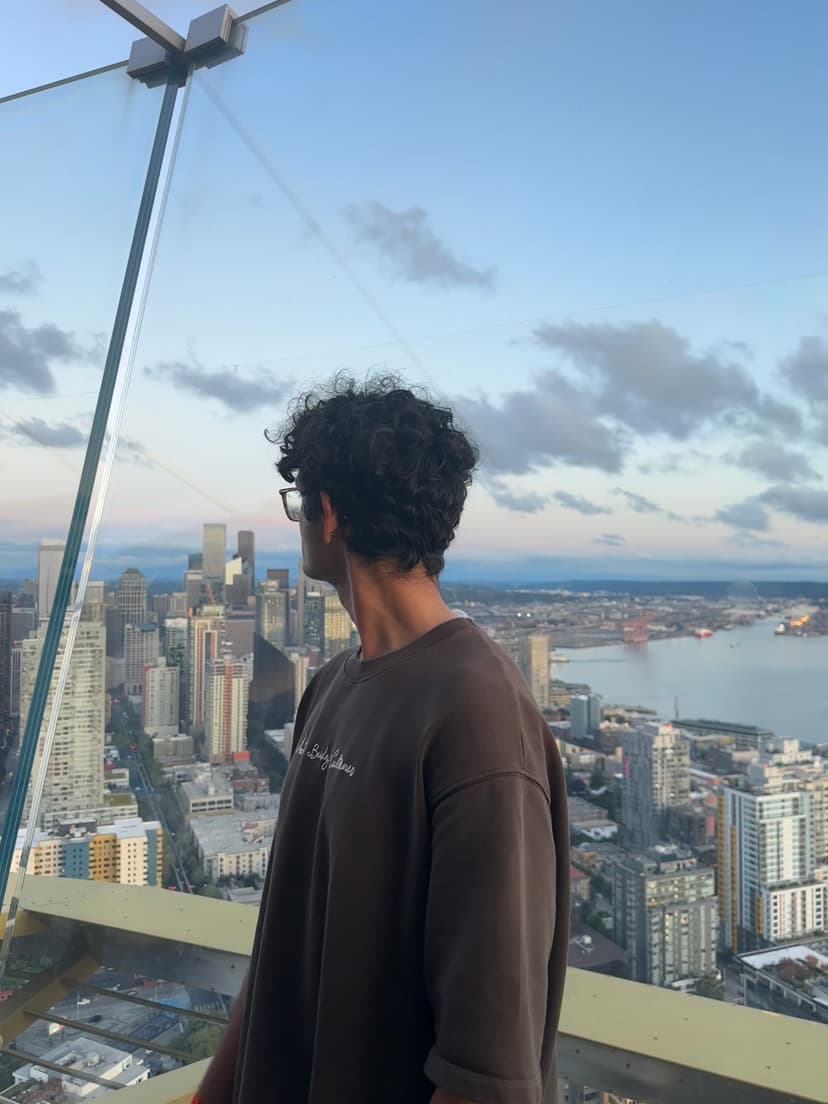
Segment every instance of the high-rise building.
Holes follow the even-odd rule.
[[[106,644],[107,656],[113,659],[123,659],[124,623],[121,612],[114,603],[108,603],[105,608]]]
[[[247,530],[238,531],[237,538],[237,548],[238,554],[247,565],[250,584],[250,593],[256,593],[255,546],[255,532]]]
[[[188,687],[188,724],[196,728],[202,728],[205,723],[207,663],[211,660],[218,657],[224,628],[224,608],[219,606],[204,606],[199,613],[189,618],[187,655],[188,671],[187,677]]]
[[[569,703],[570,738],[577,743],[584,741],[589,733],[588,716],[588,707],[589,701],[587,695],[573,695]]]
[[[223,582],[225,571],[227,538],[226,533],[226,525],[217,523],[204,523],[203,528],[203,554],[202,569],[205,576],[212,581]]]
[[[238,607],[246,606],[251,592],[248,564],[238,554],[225,564],[224,585],[224,598],[228,604]]]
[[[598,734],[603,717],[603,700],[601,694],[591,693],[588,696],[588,732],[592,735]]]
[[[203,555],[202,551],[197,553],[192,553],[188,554],[188,570],[193,571],[203,572]]]
[[[324,655],[327,660],[348,649],[351,644],[353,625],[351,618],[339,599],[338,594],[334,593],[324,593]]]
[[[105,628],[98,623],[81,621],[78,627],[62,704],[58,717],[53,749],[49,759],[45,785],[38,818],[40,823],[47,825],[79,810],[99,809],[103,804],[104,782],[105,690]],[[46,631],[46,622],[41,622],[37,635],[21,643],[21,727],[25,726],[30,708],[36,673]],[[44,747],[42,734],[48,729],[56,681],[53,677],[48,695],[41,734],[37,747],[33,778],[37,774]],[[64,628],[54,671],[60,670],[67,635]],[[27,816],[30,811],[31,792],[27,800]]]
[[[20,715],[20,688],[22,657],[22,646],[20,642],[12,643],[11,652],[10,679],[10,714],[13,725],[17,728]]]
[[[165,619],[172,612],[173,595],[168,593],[158,594],[152,596],[152,606],[153,620],[159,625],[163,624]]]
[[[82,609],[82,618],[86,620],[95,621],[101,624],[106,625],[106,604],[105,583],[101,581],[88,581]]]
[[[224,655],[207,661],[206,678],[205,743],[211,762],[217,763],[230,761],[234,755],[244,751],[247,746],[247,725],[249,690],[253,672],[253,656],[237,659],[230,655]]]
[[[166,661],[162,656],[154,665],[145,667],[144,674],[142,709],[143,729],[150,736],[175,736],[179,730],[180,684],[180,672],[177,666],[168,667]]]
[[[116,607],[120,612],[124,626],[131,624],[135,625],[147,623],[147,588],[146,579],[140,571],[134,568],[130,568],[123,572],[119,578],[116,595]]]
[[[37,582],[37,607],[39,619],[48,619],[50,614],[57,585],[65,547],[65,541],[46,539],[40,542],[38,553]]]
[[[759,793],[725,787],[720,792],[717,832],[718,850],[718,883],[724,942],[731,951],[749,951],[780,939],[795,939],[812,931],[824,929],[826,924],[826,891],[828,883],[816,882],[813,844],[812,795],[805,790]]]
[[[278,648],[284,649],[288,642],[289,606],[289,592],[274,580],[266,579],[261,584],[256,597],[256,632],[266,640]]]
[[[167,667],[177,667],[180,673],[179,680],[179,732],[185,726],[188,710],[188,676],[189,670],[187,649],[188,645],[188,631],[189,621],[187,617],[177,617],[168,617],[164,620],[163,633],[163,652]]]
[[[520,659],[521,669],[538,706],[543,709],[549,707],[549,640],[547,636],[542,634],[531,634],[521,640]]]
[[[12,640],[11,630],[12,598],[11,592],[3,591],[0,595],[0,749],[4,749],[10,741],[12,734],[11,684]]]
[[[319,590],[310,590],[304,589],[304,604],[303,635],[304,646],[322,653],[324,649],[324,594]]]
[[[669,811],[672,807],[688,804],[690,794],[690,748],[688,738],[671,725],[658,722],[644,722],[622,736],[624,781],[623,785],[622,814],[627,846],[635,850],[647,850],[666,837]]]
[[[170,612],[172,616],[186,616],[188,609],[187,596],[186,592],[174,592],[171,597],[172,598]]]
[[[184,576],[184,588],[186,595],[186,607],[188,611],[197,611],[202,603],[202,590],[204,579],[204,573],[199,569],[187,571]]]
[[[159,634],[158,627],[150,622],[142,624],[126,624],[124,628],[124,662],[125,668],[124,683],[125,693],[131,697],[139,697],[143,694],[144,674],[145,667],[154,665],[159,659]]]
[[[267,568],[266,579],[271,582],[277,583],[280,587],[286,591],[290,589],[290,574],[289,569],[283,568]]]
[[[289,657],[294,669],[294,700],[295,704],[294,713],[294,717],[309,682],[309,657],[307,653],[301,651],[293,650],[289,653]]]
[[[614,937],[628,952],[632,980],[660,986],[668,986],[681,979],[702,977],[715,971],[718,933],[718,914],[714,871],[708,867],[700,867],[692,855],[660,848],[645,854],[622,855],[613,865]]]
[[[297,565],[296,600],[296,633],[293,642],[297,647],[302,648],[306,646],[305,631],[305,604],[307,589],[307,578],[304,573],[301,559]]]

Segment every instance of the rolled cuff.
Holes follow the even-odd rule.
[[[540,1073],[530,1080],[505,1080],[476,1073],[453,1064],[439,1055],[436,1048],[432,1048],[424,1065],[425,1076],[439,1089],[453,1095],[468,1099],[476,1104],[543,1104],[542,1083]]]

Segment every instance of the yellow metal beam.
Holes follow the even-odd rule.
[[[29,917],[55,917],[85,925],[102,925],[130,933],[246,956],[251,952],[257,919],[257,910],[248,906],[235,906],[226,902],[147,887],[134,887],[84,881],[78,879],[32,876],[25,880],[21,906]]]
[[[568,973],[561,1022],[561,1069],[567,1076],[579,1063],[593,1068],[593,1078],[583,1078],[586,1083],[649,1100],[684,1101],[792,1101],[828,1104],[828,1079],[822,1057],[826,1041],[825,1025],[572,969]]]

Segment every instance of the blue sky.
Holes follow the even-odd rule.
[[[794,5],[518,2],[508,10],[488,0],[427,1],[407,8],[370,1],[295,0],[252,21],[246,57],[194,77],[102,532],[100,574],[137,562],[171,573],[208,519],[255,530],[272,555],[293,556],[296,537],[274,506],[277,483],[262,430],[279,422],[287,397],[336,370],[394,370],[452,402],[480,441],[484,461],[454,555],[480,573],[528,562],[558,573],[826,576],[828,400],[828,234],[822,55],[828,12],[820,2]],[[19,166],[0,186],[9,220],[0,247],[0,480],[0,575],[19,568],[37,537],[65,532],[159,98],[118,71],[0,105],[0,138]],[[13,13],[9,42],[38,42],[38,50],[0,48],[1,95],[126,56],[133,33],[94,0],[47,0],[44,32],[29,11]],[[159,0],[155,9],[182,31],[203,5]]]

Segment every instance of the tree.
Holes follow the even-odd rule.
[[[699,980],[695,987],[695,992],[697,995],[720,1001],[724,1001],[724,989],[723,982],[714,975],[707,975]]]

